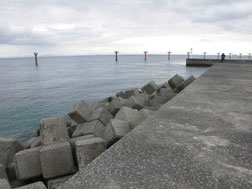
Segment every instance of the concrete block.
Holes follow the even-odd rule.
[[[37,137],[31,137],[31,138],[27,140],[27,141],[23,143],[23,147],[26,149],[29,149],[30,148],[32,143],[36,140]]]
[[[16,171],[15,167],[15,163],[14,162],[9,164],[8,164],[6,168],[6,172],[9,180],[11,182],[15,180],[17,180]]]
[[[34,183],[20,187],[16,188],[17,189],[47,189],[43,182],[39,181],[39,182]]]
[[[10,185],[7,179],[4,179],[0,178],[0,189],[11,189]]]
[[[131,128],[128,121],[121,120],[117,119],[112,119],[106,127],[105,133],[104,136],[105,141],[106,145],[106,146],[110,146],[116,142],[124,136],[131,131]]]
[[[73,134],[77,127],[77,124],[70,124],[72,125],[67,128],[68,132],[68,136],[71,138]]]
[[[146,109],[141,109],[137,114],[136,119],[133,120],[133,125],[132,123],[133,127],[132,129],[136,127],[148,117],[153,111]]]
[[[107,99],[105,100],[100,100],[93,102],[90,104],[89,105],[89,106],[93,111],[100,108],[104,107],[105,104],[109,102]]]
[[[54,117],[43,119],[39,121],[40,132],[41,140],[42,145],[46,145],[51,144],[54,142],[58,142],[68,140],[69,138],[68,134],[66,121],[64,117],[65,116],[57,116],[59,117]]]
[[[151,105],[152,107],[156,107],[160,106],[164,104],[169,100],[168,97],[164,96],[166,97],[155,95],[157,96],[154,96],[151,100]]]
[[[119,101],[122,105],[123,104],[126,102],[126,99],[119,97],[118,96],[115,100]]]
[[[6,173],[5,166],[2,164],[0,164],[0,178],[3,179],[3,178],[8,179],[8,177]]]
[[[143,86],[141,90],[145,93],[149,95],[150,95],[155,92],[158,88],[158,86],[154,81],[150,81],[150,82]]]
[[[91,138],[80,139],[75,141],[76,156],[79,170],[83,169],[84,168],[97,157],[105,150],[105,141],[98,137],[89,137]]]
[[[113,118],[112,114],[105,108],[101,108],[94,110],[91,115],[89,121],[98,120],[104,124],[105,125],[107,125],[109,121]]]
[[[25,183],[17,180],[14,180],[10,182],[10,184],[11,188],[15,188],[15,189],[22,186],[27,185]]]
[[[166,96],[173,93],[173,89],[169,88],[161,88],[158,93],[159,96]]]
[[[16,153],[24,149],[22,145],[16,139],[10,138],[0,138],[0,164],[4,164],[2,165],[6,166],[14,161],[14,157],[15,153]]]
[[[147,109],[152,111],[156,111],[159,110],[159,106],[153,106],[155,107],[149,106],[144,106],[143,110],[144,109]]]
[[[128,98],[124,104],[124,106],[129,107],[133,109],[138,109],[138,110],[143,108],[145,104],[145,102],[144,98],[140,97],[137,97],[133,96],[129,98],[129,100]]]
[[[42,141],[41,143],[42,139],[42,138],[43,137],[39,136],[37,137],[36,137],[34,141],[31,143],[30,148],[32,148],[37,147],[42,145]]]
[[[73,105],[69,113],[68,114],[72,119],[78,123],[78,124],[83,123],[88,121],[90,116],[92,112],[92,110],[89,105],[84,102],[85,101],[80,101]]]
[[[123,105],[120,101],[116,100],[112,100],[109,104],[108,106],[108,110],[114,117],[116,115],[119,110],[120,110]]]
[[[177,74],[173,76],[168,82],[172,89],[173,89],[179,86],[184,80],[182,77]]]
[[[176,88],[178,92],[180,92],[189,85],[195,80],[195,77],[194,76],[190,76],[189,78],[184,81]]]
[[[132,96],[139,96],[140,93],[139,92],[138,88],[131,88],[125,91],[122,91],[116,94],[117,97],[120,97],[126,99],[130,98]]]
[[[47,188],[50,189],[57,189],[61,184],[65,182],[73,176],[74,175],[69,175],[71,176],[66,176],[55,179],[49,180],[47,183]]]
[[[122,107],[120,111],[116,114],[115,119],[126,121],[129,123],[131,128],[134,128],[135,127],[134,123],[137,118],[137,115],[138,111],[134,109],[127,107]]]
[[[15,162],[17,179],[21,181],[23,181],[35,178],[42,176],[42,173],[40,159],[40,148],[42,147],[38,147],[34,148],[21,151],[15,154]]]
[[[89,135],[91,134],[101,138],[103,138],[103,136],[105,129],[105,127],[99,120],[95,120],[93,121],[81,124],[78,125],[72,137],[75,138],[80,136]]]
[[[49,179],[67,175],[71,174],[75,172],[74,164],[71,147],[69,142],[58,142],[60,143],[56,143],[46,146],[42,147],[40,151],[40,157],[41,165],[43,176],[45,179]]]
[[[150,95],[149,95],[145,93],[142,93],[138,96],[144,99],[144,103],[146,107],[147,106],[150,104]]]

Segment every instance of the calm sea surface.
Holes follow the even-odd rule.
[[[115,95],[118,91],[133,87],[140,87],[152,80],[160,84],[166,81],[175,74],[179,74],[186,78],[193,74],[196,78],[208,69],[206,68],[191,68],[185,66],[185,62],[186,56],[174,55],[169,62],[166,55],[149,55],[147,61],[143,61],[143,56],[139,55],[123,55],[119,56],[119,61],[116,63],[113,56],[101,56],[79,56],[57,57],[39,57],[39,65],[37,68],[34,63],[34,58],[22,58],[0,59],[0,137],[15,137],[22,141],[28,138],[31,134],[38,126],[38,121],[43,118],[59,115],[68,112],[72,104],[80,100],[90,102],[110,96]]]

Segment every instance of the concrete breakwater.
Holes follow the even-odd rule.
[[[211,67],[212,65],[222,63],[220,59],[186,59],[186,66],[203,67]],[[252,60],[243,60],[229,59],[225,59],[223,63],[233,63],[244,64],[251,63],[252,65]]]
[[[68,115],[65,115],[43,119],[39,121],[39,128],[36,135],[21,145],[17,140],[10,138],[8,139],[0,138],[0,189],[16,188],[23,189],[55,189],[62,183],[70,178],[76,173],[86,169],[87,165],[91,162],[107,149],[135,128],[150,115],[164,104],[174,97],[196,79],[192,76],[185,80],[180,75],[174,75],[169,81],[159,85],[152,81],[143,86],[140,91],[136,88],[129,89],[118,93],[114,96],[88,104],[83,101],[78,102],[73,105]]]
[[[89,166],[78,173],[60,186],[59,189],[91,189],[95,188],[103,189],[114,188],[118,189],[122,188],[139,189],[143,188],[164,189],[170,188],[176,189],[252,189],[252,183],[252,82],[252,64],[235,64],[225,63],[223,64],[216,64],[210,68],[202,75],[174,98],[165,104],[158,110],[154,113],[150,115],[139,125],[127,135],[93,161]]]

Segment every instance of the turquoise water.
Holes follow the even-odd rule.
[[[110,96],[115,95],[118,91],[133,87],[141,87],[149,81],[153,80],[158,83],[162,83],[166,81],[175,74],[179,74],[186,78],[192,75],[197,77],[203,73],[207,68],[194,68],[185,66],[185,62],[186,56],[173,56],[169,62],[166,55],[149,55],[147,61],[144,60],[142,55],[123,55],[119,56],[119,61],[116,63],[113,56],[107,56],[79,56],[57,57],[39,57],[39,67],[35,66],[33,57],[29,58],[22,58],[0,59],[0,137],[15,137],[22,141],[28,138],[31,134],[38,126],[38,121],[43,118],[62,114],[68,112],[72,104],[80,100],[90,102]]]

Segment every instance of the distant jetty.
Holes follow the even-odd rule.
[[[190,58],[186,59],[186,66],[197,67],[209,67],[215,64],[224,63],[239,63],[237,64],[251,63],[252,65],[252,60],[248,60],[234,59],[225,59],[224,62],[221,62],[221,59],[201,59],[191,58],[189,59]]]

